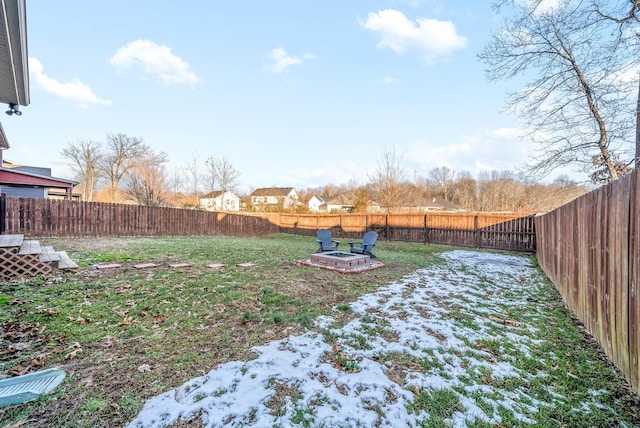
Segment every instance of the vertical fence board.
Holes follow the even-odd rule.
[[[535,251],[534,226],[533,216],[519,218],[514,215],[439,212],[431,213],[355,214],[304,215],[285,213],[228,214],[160,207],[150,207],[122,204],[51,200],[8,197],[6,217],[7,233],[21,233],[27,236],[126,236],[249,235],[256,236],[274,232],[291,233],[313,237],[318,229],[331,229],[335,236],[346,239],[359,238],[366,230],[375,230],[380,234],[381,239],[425,243],[522,251]]]
[[[535,222],[538,262],[558,289],[570,309],[579,317],[610,359],[625,376],[637,392],[640,386],[640,346],[639,342],[640,306],[638,286],[640,279],[640,237],[640,207],[639,172],[636,170],[630,174],[589,193],[553,211],[537,217]]]
[[[635,385],[637,391],[640,387],[640,281],[640,174],[636,173],[631,185],[630,192],[631,198],[630,211],[629,248],[629,284],[630,288],[629,297],[629,337],[630,355],[629,359],[630,365],[630,376],[632,385]]]
[[[260,217],[159,207],[149,207],[121,204],[27,198],[15,197],[6,197],[5,221],[7,234],[22,234],[29,237],[134,236],[178,236],[199,235],[262,236],[279,232],[278,226],[267,219]]]

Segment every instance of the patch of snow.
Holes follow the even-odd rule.
[[[464,250],[442,253],[445,264],[420,270],[398,282],[384,287],[351,303],[353,319],[345,325],[338,325],[332,317],[322,316],[315,321],[315,328],[337,339],[336,343],[327,343],[319,332],[310,332],[253,348],[259,357],[247,362],[230,362],[219,366],[204,376],[193,379],[175,389],[148,400],[140,413],[127,427],[132,428],[164,427],[199,414],[205,427],[242,426],[262,427],[307,425],[312,427],[361,426],[415,427],[430,416],[423,410],[411,411],[415,392],[449,390],[457,396],[458,404],[448,420],[453,427],[464,427],[476,421],[499,425],[503,422],[499,412],[508,411],[515,420],[532,424],[539,407],[548,406],[529,395],[526,388],[500,389],[501,381],[511,379],[524,383],[546,373],[528,373],[517,366],[516,356],[521,353],[530,358],[532,349],[545,341],[535,336],[536,330],[522,321],[511,322],[503,311],[527,308],[535,313],[537,302],[528,299],[545,279],[528,258]],[[337,343],[342,356],[347,356],[356,367],[356,372],[345,371],[334,362]],[[273,409],[277,385],[286,385],[297,392],[280,398],[281,408]],[[511,355],[504,348],[507,344],[518,351]],[[563,399],[556,391],[550,390],[549,395]],[[413,359],[414,365],[403,364],[404,359]]]

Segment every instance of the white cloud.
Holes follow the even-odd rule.
[[[159,45],[149,40],[135,40],[118,49],[116,53],[109,61],[113,66],[123,70],[135,67],[139,67],[147,74],[152,76],[165,85],[176,84],[186,84],[193,85],[199,81],[198,77],[190,70],[189,63],[172,53],[171,48],[163,45]]]
[[[366,21],[359,23],[366,29],[373,31],[379,35],[380,39],[377,45],[380,49],[388,48],[399,54],[405,53],[411,50],[417,50],[424,56],[427,61],[432,61],[438,58],[447,56],[454,50],[466,47],[467,43],[466,37],[458,35],[455,26],[451,21],[441,21],[434,19],[419,18],[414,22],[408,19],[402,12],[392,9],[369,13]]]
[[[441,0],[395,0],[395,3],[404,3],[409,5],[412,7],[417,8],[421,7],[425,5],[431,8],[434,12],[441,11],[444,7]]]
[[[561,5],[561,0],[533,0],[529,2],[534,8],[536,14],[540,14],[553,12],[556,9]]]
[[[624,68],[618,72],[613,75],[615,79],[628,84],[633,84],[635,88],[637,82],[638,76],[640,73],[640,69],[637,65],[633,64]]]
[[[500,128],[493,130],[489,131],[488,134],[493,137],[505,139],[514,139],[518,138],[523,134],[523,130],[516,128]]]
[[[74,80],[66,83],[62,83],[49,76],[44,73],[44,68],[41,62],[34,57],[29,57],[29,68],[31,81],[34,81],[47,92],[62,98],[73,101],[82,107],[86,107],[90,104],[98,104],[111,105],[111,100],[100,98],[92,91],[88,85],[78,80]]]
[[[457,141],[444,145],[438,145],[431,142],[418,142],[409,147],[403,155],[407,162],[407,169],[416,171],[419,175],[426,176],[431,169],[444,166],[457,171],[468,171],[475,175],[482,171],[501,170],[515,171],[524,164],[534,151],[532,146],[522,141],[520,137],[523,133],[522,129],[512,128],[500,128],[492,130],[488,130],[478,135],[469,135],[460,137]]]
[[[381,84],[388,85],[396,83],[398,80],[397,78],[389,77],[390,76],[385,76],[378,82]]]
[[[267,70],[275,74],[279,74],[286,70],[289,67],[293,65],[298,65],[302,64],[303,60],[307,60],[315,58],[315,55],[311,54],[305,54],[300,57],[289,55],[283,48],[279,47],[280,48],[275,48],[265,57],[271,62],[265,66]]]
[[[275,175],[274,178],[277,183],[288,183],[297,188],[316,188],[321,187],[329,183],[336,185],[346,184],[352,181],[356,181],[354,171],[361,171],[364,167],[351,160],[343,159],[345,160],[337,160],[332,163],[324,163],[310,169],[300,168],[289,169],[282,174]]]

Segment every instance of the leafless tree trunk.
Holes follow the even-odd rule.
[[[626,9],[621,3],[615,2],[610,5],[606,3],[606,6],[611,6],[614,10],[610,11],[606,11],[596,3],[596,9],[599,16],[616,23],[620,25],[620,30],[619,34],[622,35],[625,30],[624,26],[631,25],[637,25],[640,21],[640,0],[629,0]],[[635,152],[634,165],[637,170],[640,166],[640,78],[637,98],[636,115],[636,123]],[[636,37],[640,36],[636,32]]]
[[[539,1],[524,2],[504,0],[497,5],[497,11],[506,6],[504,26],[495,35],[479,56],[487,65],[489,79],[498,81],[524,75],[532,76],[525,88],[509,96],[507,105],[520,116],[529,131],[528,138],[540,148],[527,170],[537,177],[546,175],[557,168],[575,166],[588,173],[594,182],[614,180],[626,171],[623,156],[629,156],[628,141],[633,128],[633,118],[629,113],[633,108],[628,98],[633,82],[620,78],[639,63],[638,43],[630,33],[618,31],[620,25],[598,13],[605,1],[597,0],[586,2],[559,1],[550,8],[542,8]]]
[[[468,171],[463,171],[456,174],[457,178],[454,187],[454,192],[455,196],[452,202],[464,209],[469,210],[477,210],[477,195],[478,193],[476,180],[471,175]]]
[[[445,166],[433,168],[429,173],[429,177],[438,196],[447,201],[451,202],[453,198],[454,186],[456,175],[455,171]]]
[[[194,202],[195,206],[199,206],[200,186],[200,182],[201,176],[199,166],[199,161],[197,153],[193,152],[191,159],[187,161],[185,168],[185,172],[186,178],[188,183],[189,191],[194,197]]]
[[[225,192],[234,190],[237,185],[237,181],[240,175],[228,158],[224,156],[216,158],[212,156],[206,160],[207,170],[207,179],[210,187],[210,191],[218,190],[222,191],[221,204],[223,208],[225,206],[224,202]]]
[[[224,191],[230,191],[234,190],[237,185],[238,178],[240,177],[240,173],[226,157],[222,157],[217,160],[217,172],[220,189]]]
[[[205,175],[205,179],[207,188],[206,193],[209,193],[218,190],[216,187],[219,178],[218,176],[217,163],[216,159],[212,156],[211,156],[205,160],[206,171],[204,175]]]
[[[128,171],[124,179],[126,192],[134,201],[140,205],[151,206],[163,206],[166,201],[165,193],[168,183],[165,165],[168,160],[168,156],[164,153],[155,153],[147,152],[143,157],[139,159],[136,165]]]
[[[379,158],[377,167],[373,175],[369,177],[375,199],[387,212],[391,212],[395,208],[403,206],[407,200],[409,195],[409,188],[406,182],[404,169],[395,153],[395,149],[389,149]]]
[[[124,134],[109,134],[107,137],[107,152],[102,161],[101,169],[109,182],[110,197],[112,202],[117,202],[119,186],[124,176],[136,166],[139,159],[148,153],[150,149],[144,142],[142,138],[130,137]]]
[[[79,139],[74,143],[70,143],[61,153],[63,157],[69,160],[73,163],[73,168],[83,186],[82,195],[82,199],[86,201],[92,201],[96,186],[100,176],[100,163],[102,159],[102,155],[100,152],[100,143],[86,140]]]

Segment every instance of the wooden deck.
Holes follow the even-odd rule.
[[[24,240],[24,235],[19,234],[15,234],[13,235],[0,235],[0,248],[15,247],[19,247],[22,243]]]
[[[22,255],[31,254],[40,254],[42,253],[42,249],[40,245],[39,241],[33,240],[24,240],[20,246],[20,249],[18,254]]]
[[[61,269],[77,269],[78,265],[70,258],[66,252],[67,251],[59,251],[58,254],[60,257],[60,259],[58,263],[58,268]]]
[[[62,269],[75,269],[79,266],[63,251],[57,251],[51,246],[41,246],[40,242],[36,240],[25,240],[23,234],[10,234],[6,235],[0,235],[0,278],[5,279],[24,277],[30,277],[53,272]]]

